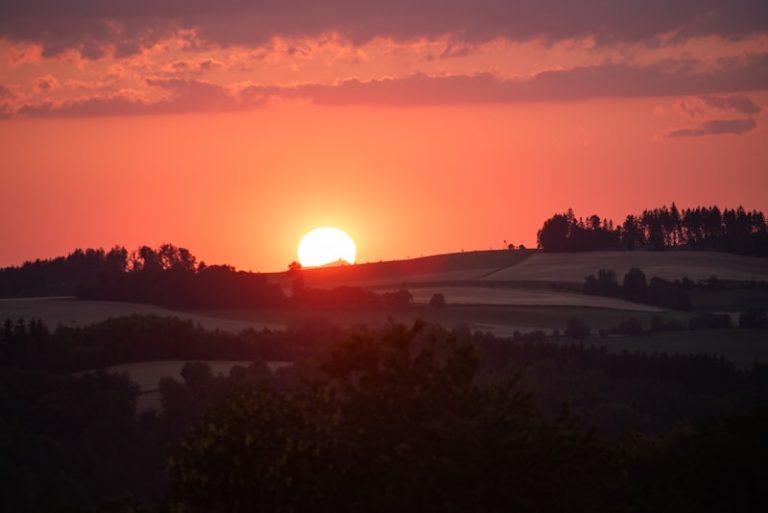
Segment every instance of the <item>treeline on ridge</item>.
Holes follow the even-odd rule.
[[[294,276],[294,294],[289,297],[278,283],[270,283],[264,274],[241,271],[227,265],[208,265],[198,261],[187,249],[165,244],[156,249],[144,246],[130,253],[123,247],[116,247],[108,251],[101,249],[77,250],[65,257],[27,262],[20,266],[0,269],[0,297],[76,296],[80,299],[121,301],[147,303],[172,308],[269,308],[293,306],[370,306],[374,305],[401,306],[409,304],[413,298],[407,290],[378,293],[357,287],[337,287],[330,289],[315,289],[303,286],[300,276]]]
[[[572,210],[554,215],[545,221],[537,236],[539,247],[548,252],[588,251],[592,250],[625,248],[631,250],[639,248],[663,249],[681,247],[697,250],[709,249],[756,256],[768,256],[768,227],[764,214],[760,211],[747,211],[742,208],[720,210],[717,206],[691,208],[680,211],[673,202],[672,206],[645,210],[639,215],[629,214],[621,225],[595,215],[585,219],[576,217]]]

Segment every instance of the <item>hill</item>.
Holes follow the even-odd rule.
[[[553,282],[562,283],[583,283],[585,276],[595,273],[599,269],[611,269],[622,275],[631,267],[639,267],[648,277],[656,276],[670,280],[688,278],[695,281],[717,276],[720,280],[747,281],[768,281],[768,259],[708,251],[684,251],[680,250],[658,251],[607,251],[556,253],[547,253],[537,250],[496,250],[448,254],[405,260],[360,264],[329,268],[303,269],[302,275],[306,285],[314,287],[353,286],[376,287],[429,284],[434,285],[458,285],[486,286],[490,284],[531,285]],[[267,276],[270,280],[288,287],[291,277],[288,273],[274,273]]]

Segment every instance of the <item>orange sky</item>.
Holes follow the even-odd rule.
[[[302,235],[318,225],[335,225],[349,232],[358,243],[358,262],[462,250],[500,248],[504,240],[534,246],[536,230],[550,214],[573,207],[578,215],[598,214],[620,220],[625,214],[675,201],[681,207],[710,203],[768,210],[768,132],[763,111],[768,104],[768,36],[764,27],[748,27],[737,38],[714,30],[673,41],[669,37],[602,42],[603,35],[587,27],[574,36],[544,40],[510,25],[508,34],[464,39],[452,33],[394,34],[372,24],[371,37],[358,39],[342,32],[305,28],[306,34],[272,34],[263,41],[223,41],[200,36],[212,27],[181,28],[123,55],[107,41],[103,54],[90,55],[81,39],[60,37],[54,50],[42,19],[40,32],[17,32],[0,22],[0,124],[0,265],[65,254],[77,247],[172,243],[190,248],[202,260],[261,271],[285,270]]]

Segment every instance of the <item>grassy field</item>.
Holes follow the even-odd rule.
[[[679,279],[687,277],[693,280],[706,279],[713,275],[723,280],[748,281],[768,281],[768,259],[713,252],[701,252],[684,250],[666,251],[603,251],[572,253],[543,253],[537,250],[492,250],[441,255],[407,260],[303,270],[303,277],[308,286],[324,288],[342,285],[373,287],[392,286],[423,283],[453,285],[459,282],[472,282],[483,281],[503,283],[528,284],[538,282],[583,283],[584,277],[602,268],[611,269],[621,276],[630,268],[639,266],[649,277],[656,276],[668,279]],[[272,273],[268,278],[289,288],[291,279],[286,273]]]
[[[418,304],[428,304],[434,294],[443,294],[448,304],[469,305],[508,305],[531,306],[568,306],[602,308],[618,310],[656,312],[663,310],[652,306],[629,302],[622,299],[561,292],[548,290],[523,289],[504,287],[488,287],[456,286],[452,287],[430,286],[409,288],[414,298],[414,302]]]
[[[304,269],[302,274],[306,284],[313,287],[324,288],[342,285],[371,287],[414,283],[476,280],[510,266],[516,265],[536,252],[532,250],[489,250],[487,251],[475,251],[431,256],[404,260],[356,264],[348,266]],[[267,275],[271,281],[280,283],[289,289],[291,278],[284,273],[275,273]]]
[[[83,301],[70,298],[30,298],[28,299],[0,299],[0,321],[9,318],[15,320],[19,318],[30,319],[39,319],[52,329],[58,325],[71,326],[84,326],[111,318],[135,314],[146,315],[171,316],[201,324],[206,328],[238,332],[250,327],[258,329],[265,327],[273,329],[282,329],[281,325],[266,323],[258,323],[214,317],[195,313],[170,310],[150,305],[142,304],[101,301]]]
[[[757,281],[768,280],[768,259],[723,253],[687,251],[606,251],[575,253],[536,253],[514,265],[488,276],[483,279],[501,281],[539,281],[562,282],[583,282],[585,276],[596,273],[601,268],[614,270],[620,277],[630,268],[637,267],[643,270],[647,277],[657,276],[667,279],[679,279],[686,277],[693,280],[706,279],[714,275],[722,280]]]

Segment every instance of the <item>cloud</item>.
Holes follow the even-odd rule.
[[[669,138],[694,137],[711,135],[732,134],[736,135],[745,133],[754,130],[757,125],[752,117],[741,119],[718,119],[706,121],[696,127],[674,130],[667,134]]]
[[[96,96],[59,103],[47,102],[35,105],[28,104],[19,108],[17,114],[32,117],[91,117],[166,114],[174,114],[194,112],[222,112],[247,107],[238,103],[226,88],[215,84],[193,80],[167,79],[148,79],[147,84],[152,87],[161,89],[166,94],[157,100],[151,100],[134,93],[123,93],[100,97]]]
[[[542,72],[529,78],[507,79],[488,73],[470,75],[436,76],[417,74],[404,77],[365,81],[353,79],[331,84],[312,83],[294,86],[264,85],[251,85],[243,87],[228,87],[198,80],[173,78],[149,78],[145,84],[153,91],[162,93],[159,100],[149,100],[158,94],[123,94],[89,98],[58,104],[27,105],[19,109],[20,114],[32,116],[92,116],[241,110],[261,106],[273,99],[306,101],[318,105],[364,105],[413,106],[550,101],[571,101],[611,97],[617,98],[702,95],[708,101],[739,112],[753,110],[756,106],[742,97],[714,97],[713,94],[768,89],[768,53],[737,60],[723,61],[718,69],[702,71],[697,61],[665,61],[646,66],[633,66],[608,62],[600,65]]]
[[[12,98],[15,96],[10,89],[4,86],[0,85],[0,99]]]
[[[705,95],[717,93],[768,89],[768,53],[739,60],[724,61],[716,70],[700,71],[698,61],[672,60],[645,66],[635,66],[608,62],[600,65],[579,67],[565,70],[545,71],[527,79],[504,79],[490,73],[439,77],[417,74],[408,77],[367,81],[349,80],[333,85],[311,84],[285,88],[254,86],[243,91],[244,95],[271,96],[305,99],[320,105],[346,105],[365,104],[388,105],[431,105],[473,103],[511,103],[516,102],[578,100],[611,97],[643,97]]]
[[[744,114],[751,115],[759,113],[762,109],[749,98],[744,96],[729,96],[725,97],[709,96],[701,96],[700,98],[707,106],[721,110],[729,110]]]
[[[423,0],[408,0],[251,0],[98,0],[7,0],[0,5],[0,36],[15,41],[42,43],[44,55],[55,55],[74,48],[89,58],[96,58],[111,50],[118,55],[130,55],[179,30],[193,29],[204,39],[219,45],[260,45],[275,36],[312,37],[327,33],[337,33],[355,43],[362,43],[378,37],[406,40],[451,35],[466,42],[483,42],[502,36],[517,41],[538,38],[551,41],[594,36],[596,43],[652,41],[662,34],[674,34],[677,39],[712,35],[734,38],[768,31],[768,3],[763,0],[611,0],[585,0],[578,2],[563,0]]]

